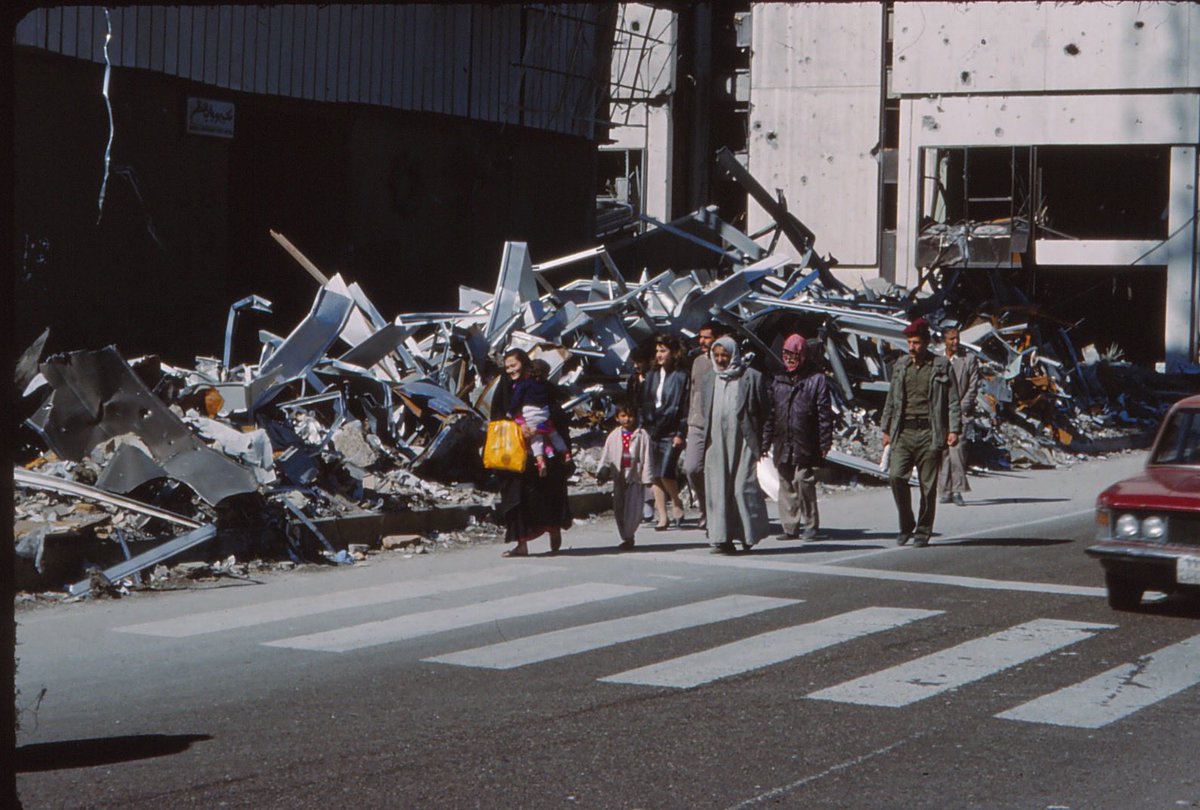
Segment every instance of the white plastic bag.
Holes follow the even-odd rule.
[[[772,456],[769,452],[766,456],[760,458],[757,464],[757,475],[759,487],[770,500],[777,501],[779,490],[779,477]]]

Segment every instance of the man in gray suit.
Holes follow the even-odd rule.
[[[950,361],[957,387],[962,422],[966,433],[966,420],[974,413],[980,381],[979,365],[976,356],[961,347],[959,328],[949,327],[943,331],[945,355]],[[964,437],[960,436],[959,441],[948,448],[942,463],[938,486],[940,503],[953,503],[960,506],[964,506],[963,493],[971,490],[966,475]]]
[[[716,321],[708,321],[698,330],[697,339],[698,348],[691,366],[690,402],[687,423],[688,428],[684,456],[684,471],[689,485],[697,501],[700,512],[698,529],[705,529],[707,524],[704,484],[704,440],[707,418],[700,401],[701,394],[706,378],[714,372],[709,352],[715,340],[724,334],[724,327]]]

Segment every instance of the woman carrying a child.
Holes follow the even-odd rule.
[[[571,456],[567,421],[559,403],[556,386],[534,375],[533,361],[523,349],[509,349],[504,356],[504,374],[493,395],[490,412],[493,419],[514,418],[520,425],[529,451],[524,471],[520,473],[500,472],[500,500],[498,509],[506,530],[506,541],[517,544],[502,554],[506,557],[528,556],[528,541],[549,532],[551,553],[557,552],[561,546],[563,530],[570,528],[572,521],[567,495],[568,463]]]

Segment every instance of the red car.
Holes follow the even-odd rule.
[[[1103,565],[1109,605],[1116,610],[1133,610],[1139,606],[1146,589],[1168,592],[1200,588],[1200,396],[1193,396],[1174,404],[1161,425],[1143,473],[1110,486],[1099,495],[1096,505],[1097,544],[1085,550],[1090,555],[1099,559]]]

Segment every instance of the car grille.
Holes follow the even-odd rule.
[[[1178,545],[1200,546],[1200,515],[1170,514],[1168,518],[1167,531],[1168,542]]]

